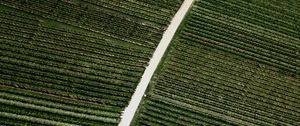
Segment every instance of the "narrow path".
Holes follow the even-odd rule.
[[[120,120],[119,126],[129,126],[140,103],[148,85],[160,61],[164,54],[174,35],[179,26],[184,18],[190,7],[191,7],[194,0],[185,0],[173,18],[170,25],[164,33],[162,38],[151,59],[148,66],[146,68],[140,82],[139,83],[130,101],[128,106],[123,113],[121,117],[121,122]]]

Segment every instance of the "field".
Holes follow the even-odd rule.
[[[300,118],[300,23],[300,16],[299,1],[293,0],[289,1],[285,0],[281,1],[273,0],[266,1],[258,0],[197,0],[174,38],[168,52],[164,57],[151,82],[145,97],[138,110],[134,121],[131,125],[164,125],[168,126],[179,125],[228,125],[251,126],[259,125],[264,126],[291,126],[299,124]]]
[[[181,4],[183,0],[167,0],[163,1],[155,0],[152,1],[144,0],[27,0],[1,0],[0,5],[0,89],[0,125],[71,125],[117,125],[120,119],[121,112],[127,105],[152,55],[171,19]]]

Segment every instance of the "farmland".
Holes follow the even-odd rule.
[[[164,125],[168,126],[175,125],[239,125],[252,126],[259,125],[266,126],[285,125],[283,126],[296,125],[300,118],[300,27],[299,2],[286,0],[280,1],[272,0],[268,1],[254,0],[197,0],[174,38],[159,67],[153,77],[145,97],[140,106],[132,125]]]
[[[182,1],[180,0],[153,1],[143,0],[47,0],[2,0],[0,3],[0,45],[0,125],[117,125],[120,119],[121,112],[127,105],[152,55],[172,17],[176,12]]]

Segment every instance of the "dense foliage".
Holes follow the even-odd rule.
[[[0,81],[0,125],[67,125],[71,124],[80,125],[115,125],[119,122],[121,113],[130,99],[154,50],[158,44],[162,36],[163,32],[169,23],[182,1],[175,0],[175,3],[170,4],[158,1],[154,4],[139,0],[1,0],[0,5]]]
[[[250,126],[259,125],[263,126],[282,125],[286,126],[291,125],[298,125],[300,118],[300,72],[300,16],[299,1],[284,1],[240,0],[197,0],[190,13],[186,18],[183,26],[173,41],[168,54],[166,54],[165,59],[161,64],[161,68],[157,70],[153,78],[144,101],[141,105],[133,125],[202,125],[241,125]]]

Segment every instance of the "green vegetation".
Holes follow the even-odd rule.
[[[151,84],[132,125],[219,125],[243,125],[247,126],[258,125],[268,126],[277,125],[295,125],[300,119],[300,32],[299,28],[300,17],[299,2],[294,0],[289,1],[285,0],[281,1],[241,0],[199,0],[194,3],[193,7],[185,21],[182,28],[174,38],[169,51],[160,65],[153,78]]]
[[[121,112],[127,105],[141,77],[146,66],[171,19],[181,4],[183,0],[165,1],[155,1],[155,3],[141,0],[131,0],[127,1],[113,0],[2,0],[0,3],[0,24],[1,22],[0,32],[0,125],[97,125],[117,125],[120,119]]]

